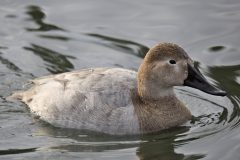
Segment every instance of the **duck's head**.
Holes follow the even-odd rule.
[[[224,96],[226,95],[226,92],[220,90],[215,87],[209,83],[199,71],[194,66],[193,61],[182,48],[175,44],[169,43],[161,43],[151,48],[146,55],[143,62],[140,67],[138,73],[138,92],[141,97],[145,98],[156,99],[173,94],[173,86],[183,86],[181,85],[188,86],[198,89],[202,91],[213,95]]]

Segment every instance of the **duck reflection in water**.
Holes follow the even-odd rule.
[[[49,144],[49,149],[61,151],[67,151],[72,153],[76,152],[81,153],[81,152],[88,156],[87,153],[91,154],[91,152],[108,152],[107,154],[114,154],[114,152],[119,150],[126,149],[132,150],[136,148],[136,155],[129,155],[125,155],[134,159],[136,158],[140,160],[169,160],[192,159],[199,159],[204,157],[206,155],[200,154],[192,154],[186,155],[182,153],[178,153],[176,150],[179,145],[180,147],[182,143],[187,143],[186,139],[185,141],[177,140],[180,135],[189,131],[189,127],[183,126],[170,129],[153,134],[133,136],[111,136],[95,132],[75,130],[76,129],[64,129],[52,127],[51,125],[41,122],[40,123],[39,129],[34,132],[33,135],[39,135],[49,137],[53,137],[62,139],[63,137],[69,139],[74,142],[67,144],[58,144],[58,141],[54,143]]]

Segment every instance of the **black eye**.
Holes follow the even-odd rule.
[[[172,64],[176,64],[176,61],[174,60],[169,60],[169,63]]]

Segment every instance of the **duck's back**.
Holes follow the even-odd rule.
[[[131,90],[135,88],[137,84],[136,79],[136,72],[124,69],[116,68],[109,69],[107,68],[99,68],[95,69],[88,69],[39,78],[32,81],[34,85],[28,90],[23,92],[19,92],[12,96],[17,97],[27,104],[32,112],[40,117],[41,119],[59,127],[85,129],[114,134],[132,134],[140,132],[137,118],[134,113],[134,109],[131,98]]]

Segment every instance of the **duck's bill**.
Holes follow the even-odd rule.
[[[187,86],[198,89],[209,94],[220,96],[226,96],[226,92],[218,89],[209,83],[203,75],[195,68],[188,64],[188,76],[186,80],[184,81],[184,85]]]

